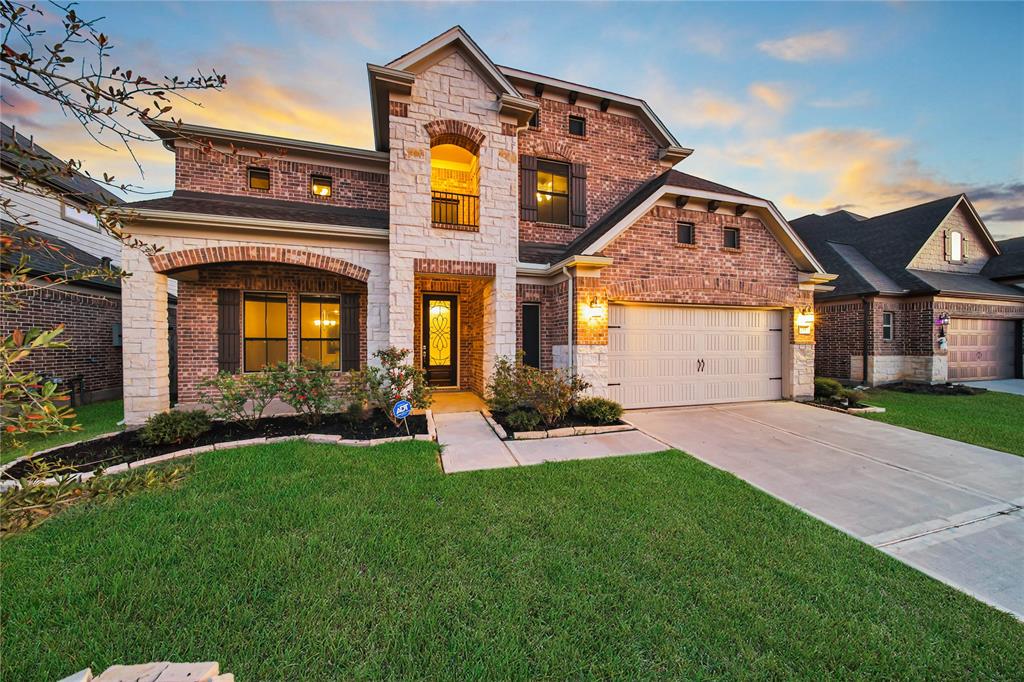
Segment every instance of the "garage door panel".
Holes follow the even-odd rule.
[[[949,368],[949,379],[954,380],[983,380],[1012,378],[1014,374],[1014,335],[1015,323],[1011,320],[952,318],[948,332],[949,350],[948,354]]]
[[[782,335],[782,311],[647,305],[611,305],[609,312],[609,342],[610,396],[627,407],[651,407],[751,400],[777,399],[781,397]]]

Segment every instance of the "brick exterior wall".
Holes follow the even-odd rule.
[[[587,226],[593,224],[641,184],[667,168],[658,159],[659,145],[640,121],[631,117],[528,95],[528,99],[540,102],[539,127],[521,130],[519,134],[519,154],[545,159],[587,165]],[[520,221],[520,239],[529,242],[567,244],[585,228]],[[570,115],[586,119],[586,137],[568,134],[568,119]]]
[[[113,345],[113,326],[121,322],[120,298],[82,292],[50,289],[35,292],[19,297],[22,306],[15,310],[5,310],[0,317],[0,335],[5,336],[16,329],[51,329],[63,323],[66,330],[56,339],[68,344],[68,348],[34,351],[24,360],[17,363],[18,371],[36,371],[45,378],[55,377],[69,380],[77,376],[83,376],[86,401],[120,397],[122,384],[122,368],[121,349]]]
[[[179,402],[186,404],[200,402],[199,383],[216,375],[218,362],[217,349],[218,289],[237,289],[246,292],[287,293],[288,359],[293,362],[299,361],[299,294],[327,294],[360,293],[360,365],[366,364],[366,285],[352,279],[302,267],[257,263],[246,264],[206,266],[200,269],[198,281],[179,281],[177,318],[178,386]],[[240,322],[239,356],[244,368],[244,305],[239,305]],[[340,381],[344,373],[338,372],[335,377]]]
[[[568,286],[566,281],[554,285],[518,284],[516,288],[517,331],[516,348],[520,351],[523,347],[522,310],[525,303],[538,304],[540,307],[540,342],[541,346],[540,361],[541,369],[553,369],[553,346],[567,344]]]
[[[231,154],[188,146],[178,146],[176,150],[175,189],[181,190],[305,202],[351,208],[361,208],[388,211],[388,174],[290,160],[286,157],[260,157],[238,154]],[[270,170],[270,189],[265,191],[248,189],[248,167],[266,168]],[[311,195],[310,175],[321,175],[332,177],[332,195],[326,198]]]
[[[798,270],[790,257],[759,219],[656,205],[652,210],[605,247],[600,255],[613,257],[614,264],[600,271],[600,287],[614,300],[717,305],[812,305],[811,293],[798,289]],[[687,246],[677,244],[676,221],[692,222],[695,226],[695,245]],[[723,246],[723,227],[740,228],[740,249],[728,249]]]
[[[414,330],[413,354],[415,366],[422,367],[422,349],[423,345],[422,330],[422,310],[423,294],[449,294],[458,296],[458,350],[457,363],[459,387],[477,392],[482,396],[484,389],[483,347],[484,332],[483,325],[483,292],[486,281],[478,279],[427,276],[416,276],[414,299],[414,314],[417,321]]]
[[[938,230],[932,235],[908,266],[913,269],[968,273],[978,273],[994,254],[985,237],[968,209],[962,202],[941,224]],[[964,262],[952,263],[946,260],[944,235],[946,232],[959,231],[966,240],[966,251],[967,257]]]

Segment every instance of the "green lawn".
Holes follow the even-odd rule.
[[[20,448],[5,448],[0,454],[0,464],[4,464],[25,454],[67,443],[85,439],[95,436],[121,430],[117,423],[123,419],[123,400],[92,403],[76,408],[78,423],[82,424],[82,430],[75,432],[71,431],[54,434],[44,437],[27,438]]]
[[[867,418],[1011,453],[1024,456],[1024,396],[993,392],[988,392],[970,396],[949,396],[913,394],[894,391],[873,390],[868,392],[867,403],[887,408],[885,413],[863,415]]]
[[[361,449],[294,442],[203,454],[182,486],[72,510],[2,543],[3,680],[53,680],[89,665],[95,670],[116,662],[218,660],[240,680],[673,678],[820,679],[836,678],[1011,679],[1024,670],[1024,627],[1012,619],[680,452],[443,476],[433,444],[416,442]]]

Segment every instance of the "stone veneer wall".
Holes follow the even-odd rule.
[[[125,416],[127,424],[139,424],[152,414],[169,408],[167,288],[168,275],[154,271],[153,262],[141,250],[125,247],[123,251],[123,268],[133,274],[122,282],[122,314]],[[196,249],[231,248],[236,261],[262,262],[256,254],[273,254],[279,251],[265,247],[287,247],[291,256],[314,254],[355,264],[369,273],[366,284],[366,355],[369,362],[374,352],[388,345],[388,252],[384,246],[366,242],[343,246],[327,246],[298,237],[294,239],[261,235],[259,241],[236,238],[171,235],[161,234],[156,226],[146,225],[147,234],[140,227],[128,229],[145,242],[159,248],[161,252],[152,259],[161,262],[176,262],[174,253]],[[182,334],[181,319],[189,314],[179,307],[179,348],[190,343]],[[178,365],[181,371],[187,371],[183,357]]]
[[[496,95],[459,51],[448,53],[417,75],[408,102],[394,102],[405,106],[391,106],[389,129],[391,155],[390,172],[390,282],[389,328],[391,345],[412,347],[415,337],[415,260],[440,258],[468,263],[494,263],[494,276],[482,289],[483,344],[482,357],[485,383],[497,356],[513,354],[516,342],[515,269],[518,258],[518,154],[514,129],[501,123]],[[451,230],[431,225],[430,166],[431,128],[444,119],[471,126],[484,138],[479,146],[480,222],[478,231]]]

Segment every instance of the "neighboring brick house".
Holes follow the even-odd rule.
[[[816,374],[874,385],[904,380],[932,383],[1022,377],[1022,321],[1024,317],[1024,289],[1013,285],[1024,281],[1024,238],[996,243],[966,195],[960,194],[868,219],[846,211],[800,217],[791,223],[826,268],[838,276],[831,291],[820,291],[815,295],[816,325]]]
[[[48,189],[36,183],[38,173],[23,168],[23,164],[32,163],[14,150],[15,144],[59,164],[63,164],[44,149],[7,125],[2,125],[3,150],[0,159],[5,177],[12,178],[2,184],[2,196],[8,211],[24,229],[5,219],[1,227],[5,238],[1,265],[6,269],[16,266],[23,254],[28,256],[30,273],[36,277],[62,273],[66,265],[76,264],[85,268],[97,268],[105,257],[115,266],[121,261],[121,243],[100,229],[86,207],[90,203],[118,202],[116,197],[82,174],[47,178]],[[73,391],[75,400],[86,402],[120,397],[123,377],[120,342],[121,315],[120,286],[116,281],[95,278],[25,292],[16,296],[18,308],[0,311],[0,334],[5,336],[15,329],[51,329],[63,323],[65,330],[59,339],[67,344],[67,348],[36,351],[19,363],[22,368],[39,372],[43,377],[57,380]]]
[[[692,152],[680,145],[643,100],[495,65],[458,26],[384,66],[368,65],[376,149],[365,150],[187,125],[153,129],[177,156],[176,188],[173,196],[132,204],[124,222],[131,233],[163,249],[151,259],[126,250],[125,266],[133,272],[124,310],[126,417],[132,423],[169,406],[163,298],[170,278],[179,285],[179,383],[182,403],[199,401],[198,382],[220,370],[243,371],[277,360],[317,359],[341,371],[370,362],[374,352],[391,345],[410,349],[434,385],[483,393],[495,359],[523,350],[526,361],[544,368],[571,368],[592,382],[594,394],[611,396],[630,407],[811,396],[813,374],[812,290],[830,278],[770,201],[671,169]]]

